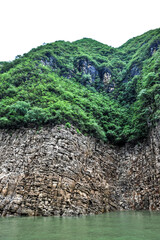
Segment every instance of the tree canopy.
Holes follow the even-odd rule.
[[[154,126],[160,117],[160,29],[156,29],[130,40],[119,48],[113,48],[92,39],[85,38],[72,43],[68,42],[60,41],[44,45],[30,51],[22,56],[17,56],[13,62],[0,62],[0,127],[3,128],[31,127],[36,126],[64,124],[67,126],[74,125],[78,131],[115,144],[120,144],[130,141],[135,141],[146,136],[150,127]]]

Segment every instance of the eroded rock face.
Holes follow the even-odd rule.
[[[55,70],[57,68],[58,64],[56,58],[55,58],[52,56],[48,56],[48,58],[47,59],[43,58],[45,59],[41,59],[41,61],[40,61],[43,66],[49,66],[53,69],[51,70]]]
[[[96,145],[94,141],[82,135],[78,135],[74,129],[66,129],[63,126],[59,128],[57,127],[50,129],[43,129],[38,132],[35,130],[19,130],[9,133],[1,131],[0,136],[0,215],[14,214],[25,215],[74,215],[104,212],[113,209],[109,202],[112,198],[112,188],[116,174],[116,169],[113,157],[115,156],[113,152],[111,157],[109,148],[104,149],[104,146]]]
[[[118,148],[100,143],[95,140],[77,133],[74,128],[67,129],[63,126],[60,127],[44,128],[39,131],[35,129],[22,129],[10,132],[0,130],[0,215],[74,215],[96,213],[102,213],[106,211],[129,209],[141,209],[160,210],[160,130],[159,126],[153,130],[147,141],[135,146],[126,145],[125,147]]]
[[[90,84],[91,83],[94,83],[95,80],[98,75],[98,71],[97,70],[93,64],[87,60],[81,59],[83,60],[80,60],[77,64],[78,71],[82,73],[82,78],[84,74],[88,74],[90,76],[91,80]]]
[[[117,170],[117,179],[116,190],[119,194],[119,205],[120,209],[128,209],[141,210],[145,209],[154,210],[160,210],[160,125],[158,125],[151,133],[146,141],[140,144],[140,143],[133,147],[129,145],[127,145],[120,150],[119,155],[120,161],[118,161]]]
[[[150,47],[150,53],[151,57],[158,49],[160,44],[160,41],[158,40],[157,40],[153,42]]]

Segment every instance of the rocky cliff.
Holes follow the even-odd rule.
[[[73,127],[66,129],[63,125],[51,128],[33,129],[22,129],[11,131],[0,130],[0,215],[4,216],[9,215],[75,215],[95,213],[100,213],[113,210],[134,209],[138,210],[141,209],[160,210],[160,125],[157,125],[145,141],[134,146],[127,144],[122,147],[117,147],[97,142],[96,140],[78,133]]]

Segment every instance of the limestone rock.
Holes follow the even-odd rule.
[[[160,210],[160,144],[159,140],[160,136],[159,126],[152,130],[147,141],[135,146],[127,144],[123,147],[115,147],[100,143],[96,143],[95,139],[90,138],[77,133],[74,128],[67,129],[63,126],[57,127],[43,128],[39,131],[36,129],[22,129],[11,131],[0,130],[0,215],[4,216],[9,215],[25,215],[29,216],[38,215],[48,216],[53,215],[74,215],[100,213],[113,210],[134,209],[138,210],[141,209]]]

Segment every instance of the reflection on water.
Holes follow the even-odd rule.
[[[160,212],[151,212],[146,211],[142,212],[113,212],[100,215],[77,217],[62,217],[64,218],[56,217],[20,217],[0,218],[0,240],[144,240],[160,240]]]

